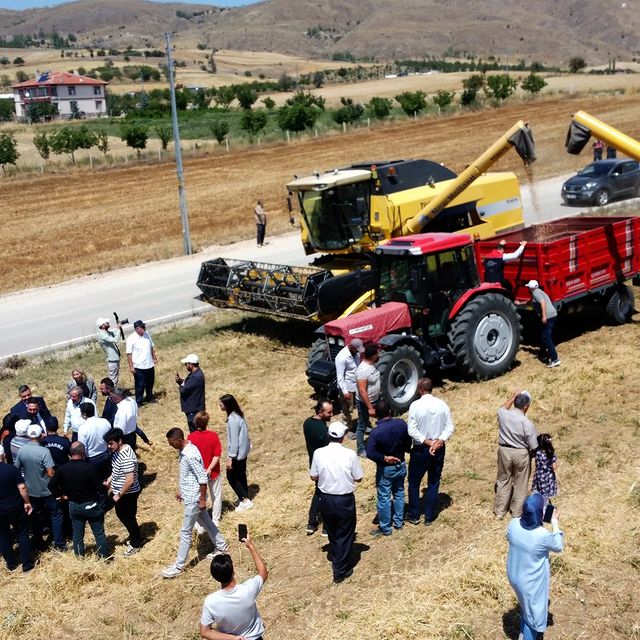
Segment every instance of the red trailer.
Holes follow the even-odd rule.
[[[529,280],[536,279],[558,308],[588,297],[602,299],[607,305],[607,310],[615,322],[626,322],[633,311],[633,292],[622,283],[640,274],[640,217],[625,216],[597,217],[579,216],[555,220],[499,236],[495,239],[475,242],[475,248],[480,274],[484,278],[484,258],[495,249],[497,241],[506,240],[505,252],[513,252],[524,239],[528,243],[522,255],[517,260],[505,263],[504,278],[513,288],[513,297],[517,305],[527,303],[531,296],[525,285]]]

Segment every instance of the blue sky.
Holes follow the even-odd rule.
[[[30,8],[63,4],[71,0],[0,0],[0,8],[17,10]],[[195,2],[189,2],[189,4],[207,4],[217,6],[237,6],[255,3],[260,0],[198,0]],[[180,2],[183,0],[155,0],[161,2]]]

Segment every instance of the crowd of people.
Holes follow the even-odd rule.
[[[129,535],[122,556],[129,557],[141,551],[146,541],[137,516],[139,498],[144,484],[136,451],[138,437],[152,445],[139,423],[141,407],[155,401],[153,391],[157,353],[143,321],[136,321],[126,344],[127,361],[135,383],[135,398],[119,386],[119,329],[112,331],[108,320],[100,317],[96,323],[109,374],[97,384],[80,368],[74,368],[66,385],[66,405],[62,428],[42,397],[34,396],[28,384],[18,387],[20,399],[3,419],[0,477],[0,545],[8,570],[32,571],[37,553],[51,548],[64,554],[71,539],[74,554],[84,556],[86,523],[92,531],[98,556],[111,561],[115,556],[105,535],[105,513],[112,508]],[[353,574],[357,517],[354,491],[366,472],[360,460],[366,457],[375,463],[377,512],[372,538],[391,536],[407,524],[432,526],[438,517],[440,484],[448,442],[456,431],[448,404],[434,395],[431,379],[421,378],[418,384],[419,398],[410,405],[407,420],[396,417],[381,395],[377,345],[353,338],[336,357],[342,419],[334,420],[334,404],[322,398],[303,426],[311,479],[314,485],[306,529],[307,536],[318,532],[327,537],[334,584],[341,583]],[[257,576],[237,585],[228,543],[219,526],[222,516],[221,439],[209,426],[205,397],[205,377],[196,353],[182,359],[187,375],[175,374],[186,428],[173,427],[166,434],[167,444],[178,452],[178,499],[184,511],[176,559],[160,573],[165,578],[176,578],[184,572],[194,533],[206,534],[212,542],[211,574],[221,587],[204,602],[200,631],[203,638],[229,637],[259,640],[265,627],[254,603],[269,573],[247,531],[238,534],[254,560]],[[556,476],[557,461],[550,434],[539,434],[527,415],[532,402],[529,392],[516,390],[497,411],[498,443],[494,511],[496,519],[513,516],[508,528],[507,574],[519,601],[522,613],[521,633],[524,640],[536,638],[546,627],[549,587],[549,552],[562,550],[563,535],[558,526],[558,511],[549,503],[559,491]],[[247,421],[236,398],[227,393],[219,398],[219,409],[227,416],[226,480],[238,498],[236,512],[253,508],[247,480],[247,460],[251,449]],[[348,436],[355,438],[355,450],[343,444]],[[101,416],[97,409],[99,396],[104,399]],[[543,519],[551,524],[551,532],[544,527]],[[405,480],[409,501],[405,506]],[[207,493],[211,501],[211,512],[207,508]],[[426,476],[424,499],[420,494]]]

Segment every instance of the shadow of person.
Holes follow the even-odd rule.
[[[249,485],[248,488],[249,499],[253,501],[260,491],[260,487],[259,485],[254,483]]]
[[[353,544],[351,552],[351,563],[352,567],[356,567],[360,561],[363,553],[370,550],[370,546],[366,544],[356,542]]]
[[[503,630],[506,636],[511,640],[518,640],[520,629],[520,609],[518,604],[511,609],[503,614],[502,618]]]
[[[140,523],[139,528],[140,526],[141,536],[145,544],[154,538],[159,529],[159,527],[157,523],[153,521],[149,522]]]

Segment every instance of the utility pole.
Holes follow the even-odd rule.
[[[171,37],[170,33],[165,33],[167,65],[170,87],[172,122],[176,167],[178,180],[179,198],[184,252],[185,256],[193,254],[189,225],[188,211],[185,191],[183,169],[176,103],[171,41]]]

